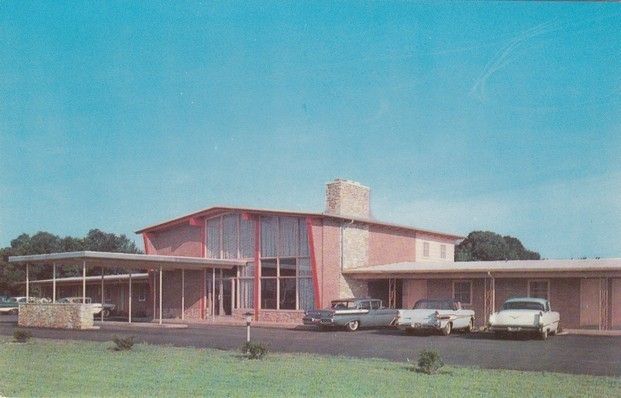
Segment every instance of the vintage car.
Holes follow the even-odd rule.
[[[449,299],[423,299],[416,302],[412,309],[405,309],[399,310],[393,325],[409,334],[411,334],[418,330],[434,330],[441,331],[443,335],[449,335],[451,331],[460,329],[470,333],[474,326],[475,312],[472,310],[462,309],[460,302]]]
[[[107,317],[113,312],[115,308],[115,304],[105,304],[97,303],[93,303],[91,297],[85,297],[85,303],[91,305],[92,309],[93,315],[100,315],[103,307],[103,316]],[[81,304],[83,299],[82,297],[66,297],[58,300],[57,299],[57,303],[61,303]]]
[[[314,325],[321,329],[326,329],[332,327],[344,327],[348,331],[355,331],[362,327],[388,327],[398,312],[395,310],[382,307],[382,301],[378,299],[360,298],[352,298],[332,301],[329,309],[319,310],[312,310],[306,311],[302,321],[306,325]]]
[[[489,316],[488,329],[498,335],[505,333],[538,333],[541,338],[545,340],[549,334],[556,334],[559,330],[560,316],[558,312],[551,311],[549,302],[547,300],[538,298],[513,298],[504,302],[499,312],[495,312]]]
[[[43,299],[36,297],[29,297],[28,299],[25,297],[11,297],[3,301],[5,302],[0,302],[0,313],[5,314],[17,314],[19,311],[19,305],[27,302],[34,303],[41,302]]]

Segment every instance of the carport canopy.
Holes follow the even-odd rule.
[[[19,263],[33,265],[48,265],[59,264],[66,265],[91,266],[110,268],[140,269],[161,268],[165,271],[178,269],[197,270],[216,268],[230,269],[236,266],[241,266],[247,263],[241,260],[227,259],[211,259],[199,257],[174,256],[158,255],[134,254],[109,252],[80,251],[76,252],[70,252],[17,256],[9,256],[9,263]]]
[[[24,264],[26,268],[26,296],[28,301],[30,288],[29,271],[29,265],[49,265],[53,267],[53,303],[56,299],[56,265],[76,265],[82,267],[82,301],[86,304],[86,267],[97,267],[102,269],[102,304],[103,298],[104,268],[121,268],[129,270],[129,308],[129,322],[131,322],[131,270],[138,269],[159,269],[159,323],[162,324],[162,279],[163,271],[182,270],[182,302],[183,304],[184,276],[184,270],[231,269],[236,266],[246,265],[246,261],[233,259],[212,259],[197,257],[118,253],[111,252],[80,251],[72,252],[17,256],[9,256],[9,263]]]

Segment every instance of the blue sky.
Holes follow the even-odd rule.
[[[77,3],[0,2],[0,245],[5,246],[19,234],[44,230],[62,235],[83,236],[91,227],[129,235],[142,245],[134,229],[217,204],[322,211],[324,183],[336,177],[354,179],[372,188],[372,212],[377,219],[462,234],[478,229],[518,236],[526,246],[549,258],[590,257],[621,257],[621,31],[621,5],[596,3],[458,2],[299,2],[215,3],[99,2]]]

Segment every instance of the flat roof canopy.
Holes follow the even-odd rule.
[[[584,276],[598,273],[609,276],[621,276],[621,259],[611,257],[611,259],[547,260],[518,260],[496,261],[446,262],[405,262],[362,267],[344,270],[343,273],[354,278],[365,279],[392,277],[418,278],[430,276],[443,277],[449,277],[457,275],[485,276],[489,274],[496,276],[506,275],[525,276],[530,276],[534,274],[554,274],[566,276]]]
[[[246,261],[229,259],[210,259],[199,257],[171,256],[120,253],[106,252],[81,251],[77,252],[69,252],[33,255],[17,256],[10,256],[8,262],[35,265],[81,265],[109,268],[146,269],[161,267],[165,270],[185,269],[192,270],[200,270],[210,268],[215,268],[230,269],[236,266],[241,266],[246,265]]]

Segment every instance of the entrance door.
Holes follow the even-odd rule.
[[[235,306],[235,270],[224,270],[220,269],[215,271],[215,284],[212,284],[211,275],[208,274],[208,286],[214,286],[215,288],[213,296],[214,302],[214,314],[217,316],[232,315],[232,311]]]
[[[600,279],[581,279],[580,298],[580,326],[590,328],[599,328],[600,322]]]

